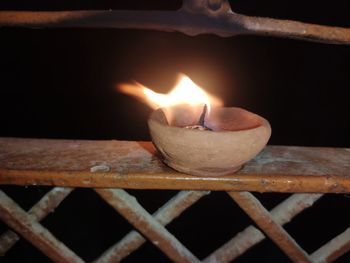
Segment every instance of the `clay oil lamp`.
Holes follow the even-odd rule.
[[[260,116],[243,109],[235,107],[222,107],[222,102],[199,87],[186,76],[182,74],[175,88],[167,94],[159,94],[139,84],[125,84],[120,86],[120,91],[137,97],[145,101],[156,110],[151,115],[148,121],[152,141],[162,156],[164,163],[176,170],[184,173],[202,176],[217,176],[231,174],[240,169],[242,165],[256,156],[265,146],[271,136],[271,128],[269,122]]]

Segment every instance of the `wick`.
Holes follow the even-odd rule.
[[[209,130],[213,130],[211,129],[205,125],[205,119],[207,112],[207,106],[208,105],[204,104],[203,110],[199,119],[198,124],[200,126],[204,127],[204,129]]]
[[[204,104],[203,110],[200,116],[198,123],[198,125],[205,127],[205,118],[207,111],[207,106],[208,105]]]
[[[212,129],[211,129],[206,126],[205,125],[205,119],[207,112],[207,106],[208,105],[204,104],[203,110],[198,121],[196,125],[189,126],[185,126],[185,128],[190,129],[203,130],[207,130],[212,131]]]

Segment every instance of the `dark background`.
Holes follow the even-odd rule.
[[[46,29],[0,28],[0,137],[13,137],[85,139],[149,140],[147,118],[151,111],[147,106],[131,98],[116,92],[115,85],[121,82],[135,80],[159,92],[167,92],[173,85],[179,71],[187,74],[198,84],[211,93],[223,98],[226,106],[239,106],[260,114],[270,121],[273,131],[269,144],[335,147],[350,147],[349,101],[350,73],[350,46],[330,45],[275,38],[248,36],[225,38],[209,35],[192,37],[181,34],[141,30],[91,29]],[[91,261],[130,230],[129,224],[99,199],[93,191],[85,189],[77,189],[57,210],[43,221],[43,225],[85,260]],[[179,218],[169,225],[168,229],[198,257],[203,258],[251,222],[229,198],[225,193],[212,193],[187,211]],[[316,1],[239,0],[230,2],[234,11],[245,14],[297,20],[328,25],[350,27],[348,1]],[[346,229],[350,218],[347,207],[350,202],[344,195],[328,195],[285,227],[301,246],[311,253],[325,242]],[[178,1],[43,1],[7,1],[0,1],[0,9],[5,10],[127,9],[176,9],[182,4]],[[251,262],[258,259],[262,262],[290,262],[271,241],[266,240],[238,259],[238,262]],[[31,262],[48,262],[47,258],[25,241],[20,241],[0,261],[7,262],[22,262],[30,257]],[[50,188],[46,187],[31,187],[25,188],[4,185],[2,189],[27,209]],[[151,212],[175,194],[175,191],[129,191]],[[128,257],[124,262],[167,261],[166,257],[148,242],[137,252]],[[269,209],[289,195],[283,194],[256,194]],[[349,262],[350,256],[341,257],[337,262]],[[5,225],[0,225],[0,231],[5,229]]]

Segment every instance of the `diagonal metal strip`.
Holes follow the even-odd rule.
[[[171,259],[176,262],[199,262],[199,260],[181,243],[171,234],[157,221],[137,202],[136,198],[130,195],[125,191],[121,189],[95,189],[96,192],[108,203],[131,223],[137,229],[157,246]]]
[[[225,244],[219,248],[202,261],[206,263],[219,262],[223,263],[230,262],[236,258],[244,253],[253,246],[265,239],[265,235],[257,228],[251,225],[235,236]],[[311,207],[315,202],[323,196],[322,194],[294,194],[279,204],[270,211],[273,218],[278,224],[283,225],[289,222],[297,215],[303,211],[307,208]]]
[[[259,201],[251,193],[247,192],[227,192],[236,202],[255,222],[275,243],[279,247],[280,247],[289,258],[294,262],[302,263],[303,262],[311,262],[311,259],[308,255],[295,241],[283,228],[282,226],[275,221],[271,215]]]
[[[54,237],[49,231],[40,224],[34,220],[33,216],[29,215],[21,208],[10,198],[2,191],[0,189],[0,217],[7,225],[13,229],[41,251],[52,260],[55,262],[64,263],[80,263],[85,262],[61,242]]]
[[[58,207],[63,200],[75,189],[73,188],[59,187],[55,187],[44,195],[27,213],[32,216],[34,221],[40,221],[44,218],[57,207]],[[0,256],[5,254],[20,238],[17,234],[10,230],[8,230],[0,236]]]
[[[313,253],[311,255],[312,260],[316,263],[327,262],[332,262],[350,250],[350,228],[347,228],[344,232],[334,238],[317,250]]]
[[[177,217],[184,211],[196,202],[202,197],[210,193],[210,191],[180,191],[177,195],[172,198],[156,211],[153,216],[160,224],[165,225],[169,224],[173,220]],[[136,231],[134,230],[129,233],[117,243],[104,252],[99,258],[94,261],[96,263],[106,263],[119,262],[124,258],[137,249],[146,241],[144,237]]]

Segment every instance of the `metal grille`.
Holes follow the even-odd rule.
[[[330,262],[336,259],[348,251],[350,247],[350,229],[337,236],[309,256],[282,227],[305,209],[312,206],[323,194],[294,194],[268,212],[256,197],[248,192],[227,192],[232,198],[256,223],[260,229],[253,226],[248,226],[226,243],[202,260],[204,262],[230,262],[264,239],[265,235],[275,242],[288,257],[294,262]],[[121,189],[94,189],[98,194],[111,206],[134,226],[135,230],[129,233],[115,244],[109,248],[93,262],[118,262],[137,249],[148,239],[173,261],[178,262],[199,262],[200,260],[194,255],[173,235],[164,227],[201,198],[211,193],[207,191],[181,191],[161,207],[151,216],[136,200],[133,196]],[[39,222],[60,204],[73,190],[72,188],[55,187],[49,192],[27,212],[22,209],[1,190],[0,195],[0,218],[16,232],[10,230],[0,236],[0,253],[5,254],[19,239],[17,233],[26,239],[55,262],[83,262],[83,260],[66,246],[58,240],[44,227]]]
[[[311,206],[323,196],[320,192],[349,192],[349,179],[346,175],[350,162],[350,151],[346,149],[291,147],[269,147],[237,174],[223,177],[201,178],[177,173],[164,166],[154,155],[154,149],[150,143],[108,141],[104,142],[14,139],[4,137],[1,141],[0,159],[2,160],[0,170],[0,184],[31,184],[79,186],[92,187],[107,203],[132,224],[135,229],[103,253],[95,262],[118,262],[138,248],[148,239],[174,262],[229,262],[246,252],[250,248],[268,237],[294,262],[331,262],[345,253],[350,249],[350,228],[309,255],[295,241],[283,227],[301,212]],[[204,196],[210,194],[210,190],[224,190],[245,211],[258,227],[248,226],[219,248],[203,259],[199,259],[164,227]],[[27,212],[26,212],[3,192],[0,192],[0,217],[15,233],[9,230],[0,237],[0,253],[3,254],[15,244],[20,235],[56,262],[84,262],[81,258],[51,234],[39,221],[56,208],[75,188],[55,187]],[[150,183],[141,178],[153,179],[154,189],[179,189],[186,177],[188,188],[197,188],[197,191],[181,191],[161,207],[152,215],[137,202],[135,198],[120,187],[145,189],[149,188]],[[263,192],[269,191],[284,192],[310,192],[294,194],[269,211],[246,189],[259,189]],[[113,181],[112,189],[96,187]],[[314,180],[323,181],[315,189]],[[102,164],[95,165],[98,159],[103,160]],[[293,188],[286,188],[286,184],[291,184]],[[319,161],[322,156],[323,163]]]
[[[0,150],[0,184],[35,185],[54,185],[63,187],[55,187],[27,212],[0,190],[0,218],[17,233],[9,230],[0,237],[0,254],[3,254],[12,247],[19,238],[19,234],[56,262],[83,262],[83,260],[55,237],[39,223],[47,214],[58,206],[74,189],[66,187],[92,187],[110,205],[136,228],[102,254],[95,262],[114,262],[119,261],[141,246],[148,239],[173,261],[180,262],[196,262],[200,261],[183,244],[164,227],[211,190],[227,191],[228,195],[254,220],[259,229],[254,226],[249,226],[203,260],[203,262],[226,262],[231,261],[268,236],[293,262],[331,262],[350,250],[350,229],[346,230],[310,255],[301,248],[282,226],[316,201],[325,193],[350,192],[349,166],[350,160],[350,151],[346,149],[337,149],[290,147],[270,147],[249,164],[239,173],[230,177],[210,178],[193,177],[176,173],[163,166],[155,156],[153,147],[148,143],[124,142],[74,142],[2,139]],[[228,1],[214,0],[203,1],[187,0],[179,10],[170,12],[162,11],[76,11],[46,12],[0,11],[0,26],[49,27],[92,27],[139,28],[181,32],[191,35],[210,33],[222,36],[233,36],[239,34],[252,34],[285,37],[337,44],[350,44],[350,29],[324,26],[275,19],[250,17],[233,12]],[[151,216],[130,194],[120,188],[149,189],[186,189],[191,191],[181,191]],[[248,191],[275,192],[298,192],[269,211]],[[106,189],[107,185],[117,189]]]

